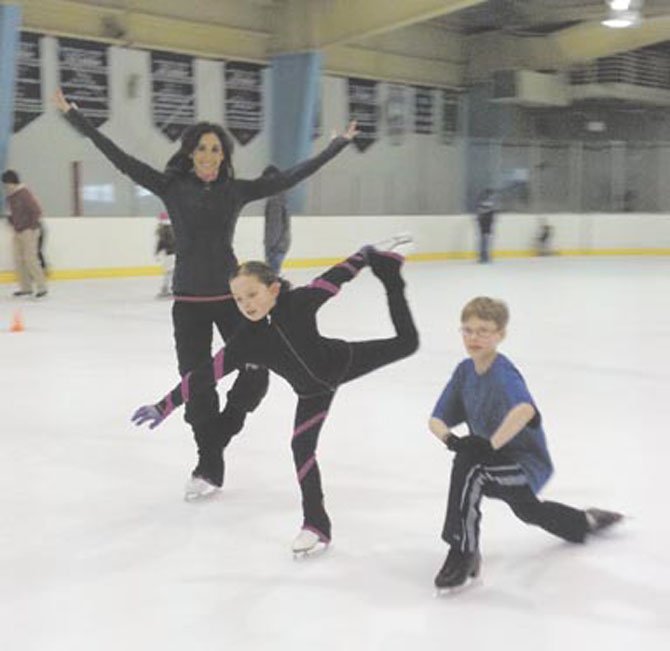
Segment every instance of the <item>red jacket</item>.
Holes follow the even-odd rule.
[[[16,191],[7,197],[7,201],[10,211],[9,220],[16,232],[21,232],[27,229],[37,229],[39,226],[38,222],[42,215],[42,210],[40,204],[27,187],[21,185]]]

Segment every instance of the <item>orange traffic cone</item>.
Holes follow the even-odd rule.
[[[9,330],[11,332],[21,332],[25,330],[25,328],[20,310],[16,310],[13,315]]]

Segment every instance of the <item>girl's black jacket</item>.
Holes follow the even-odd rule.
[[[156,405],[165,417],[176,407],[182,404],[217,380],[247,363],[255,363],[266,367],[286,379],[299,396],[306,397],[334,392],[347,370],[351,361],[351,349],[346,341],[324,337],[318,332],[316,316],[318,309],[330,298],[337,294],[342,284],[354,278],[366,264],[364,256],[358,253],[330,269],[307,285],[294,289],[282,289],[274,307],[264,319],[254,322],[245,319],[236,332],[209,362],[186,374],[178,385]]]

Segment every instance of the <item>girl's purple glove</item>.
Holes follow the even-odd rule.
[[[134,424],[138,426],[142,425],[146,422],[149,422],[149,428],[153,429],[159,425],[165,419],[165,415],[158,405],[144,405],[136,410],[131,419]]]

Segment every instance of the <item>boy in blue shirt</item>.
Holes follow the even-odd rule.
[[[468,358],[458,365],[436,404],[428,427],[455,455],[452,468],[446,518],[441,536],[450,547],[447,557],[435,580],[437,588],[456,588],[479,574],[481,557],[479,551],[480,503],[483,496],[504,500],[522,521],[536,525],[570,542],[583,543],[588,534],[605,528],[621,520],[622,514],[596,509],[581,510],[559,503],[539,500],[537,495],[553,472],[540,414],[522,376],[511,361],[496,350],[504,337],[510,314],[504,302],[487,297],[477,297],[466,304],[461,313],[461,331]],[[451,432],[451,428],[466,422],[471,435],[460,438]]]

